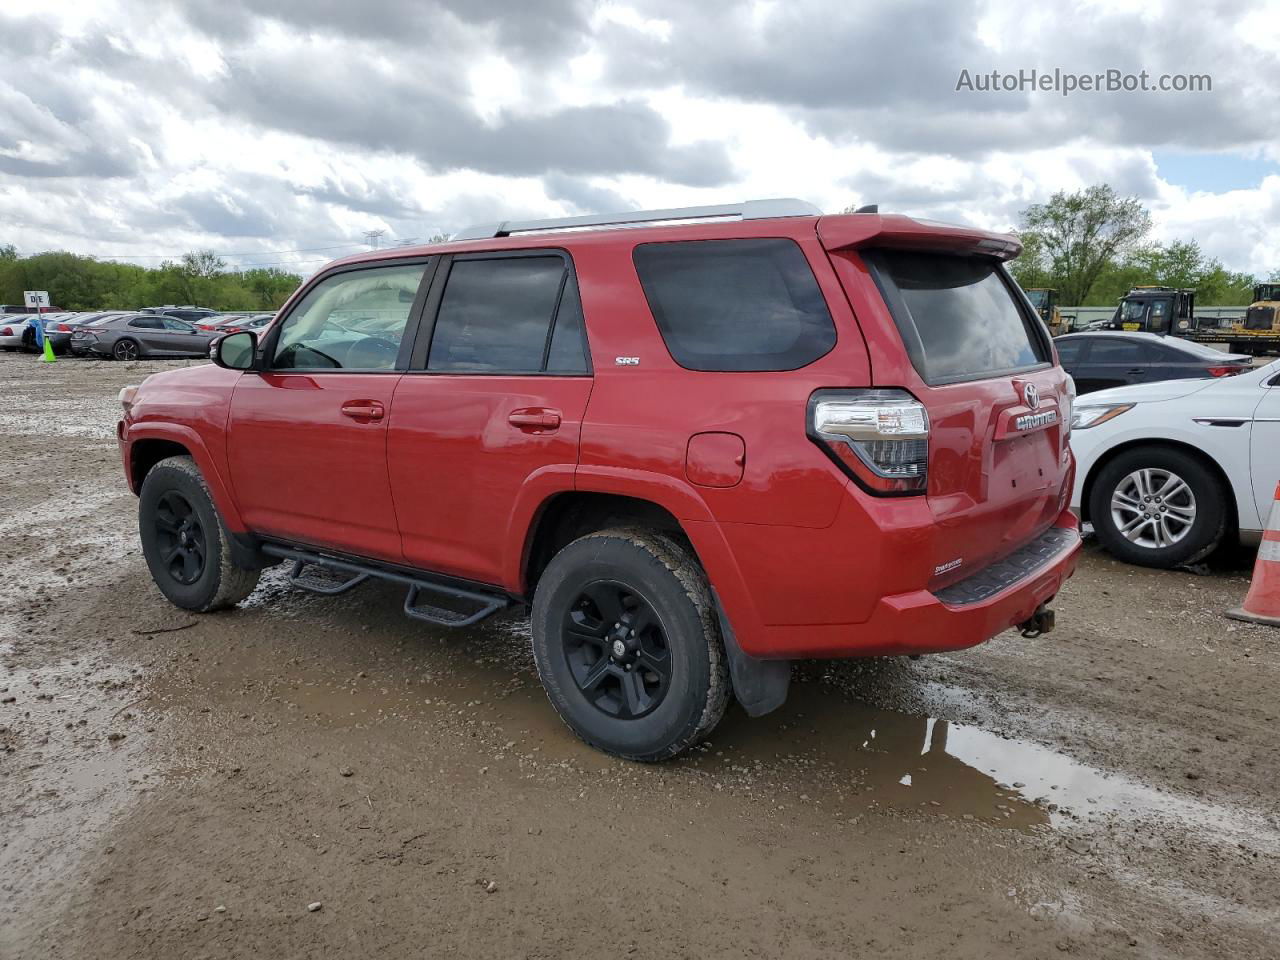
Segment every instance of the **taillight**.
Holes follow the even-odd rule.
[[[58,332],[70,332],[71,328],[65,323],[60,323],[58,326]]]
[[[839,466],[869,492],[882,495],[923,493],[927,483],[929,423],[926,408],[907,392],[899,389],[824,389],[813,393],[808,406],[808,434]]]
[[[0,330],[0,336],[10,337],[14,335],[11,327],[5,327]]]
[[[1238,365],[1222,365],[1208,367],[1207,371],[1210,376],[1216,378],[1234,375],[1241,373],[1248,368]]]

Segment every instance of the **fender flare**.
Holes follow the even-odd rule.
[[[162,440],[178,444],[189,452],[202,474],[215,506],[229,530],[237,534],[246,534],[247,530],[236,506],[227,480],[201,436],[193,428],[181,424],[145,421],[129,425],[126,435],[130,487],[136,495],[140,490],[140,481],[134,481],[132,451],[137,443],[149,440]]]

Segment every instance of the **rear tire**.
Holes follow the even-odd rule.
[[[669,536],[647,529],[613,529],[591,533],[569,544],[553,557],[540,579],[534,596],[532,619],[533,651],[540,679],[554,708],[574,733],[591,746],[624,759],[648,762],[668,759],[693,746],[710,733],[725,713],[730,687],[727,663],[707,579],[691,552]]]
[[[239,568],[232,559],[230,537],[214,505],[200,471],[190,457],[176,456],[160,461],[144,478],[139,500],[139,531],[144,555],[155,583],[170,603],[187,610],[205,612],[232,607],[251,593],[260,578],[260,570]]]
[[[1226,492],[1218,478],[1195,457],[1173,448],[1145,445],[1125,451],[1105,465],[1094,482],[1089,501],[1090,518],[1100,543],[1114,556],[1129,563],[1156,568],[1171,568],[1197,562],[1212,553],[1226,533]]]
[[[141,349],[137,342],[131,339],[126,338],[117,341],[112,348],[112,355],[115,360],[122,361],[133,361],[141,358]]]

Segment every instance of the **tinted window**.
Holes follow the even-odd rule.
[[[129,321],[129,325],[136,328],[155,329],[164,329],[164,322],[158,317],[147,316],[149,317],[137,317]]]
[[[537,256],[502,259],[457,260],[452,264],[436,319],[427,368],[434,371],[511,372],[538,372],[543,369],[552,319],[567,272],[562,258]]]
[[[566,282],[553,332],[546,370],[553,373],[586,373],[589,368],[586,351],[585,326],[578,288],[571,276]]]
[[[1079,357],[1085,346],[1085,342],[1079,339],[1071,340],[1060,339],[1055,341],[1055,345],[1062,365],[1068,365],[1074,363]]]
[[[760,371],[797,369],[825,355],[836,343],[836,331],[820,289],[799,246],[787,238],[762,238],[718,241],[693,241],[639,245],[634,252],[634,263],[652,313],[672,357],[684,368],[712,371]]]
[[[194,332],[195,328],[190,324],[181,320],[171,317],[163,318],[164,327],[168,330],[187,333]]]
[[[917,372],[929,383],[942,383],[990,376],[1029,368],[1049,359],[1044,344],[1018,306],[998,262],[988,258],[899,251],[880,251],[866,256],[874,264],[893,315]]]
[[[404,333],[425,267],[420,263],[360,269],[330,276],[314,286],[284,321],[276,346],[273,366],[277,368],[384,370],[394,369]]]
[[[1103,338],[1093,342],[1090,354],[1090,365],[1122,365],[1131,366],[1142,363],[1147,360],[1141,345],[1135,342],[1111,338]]]

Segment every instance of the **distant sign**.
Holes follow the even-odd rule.
[[[50,305],[50,299],[47,291],[24,291],[25,306],[30,308],[43,309],[47,309]]]

